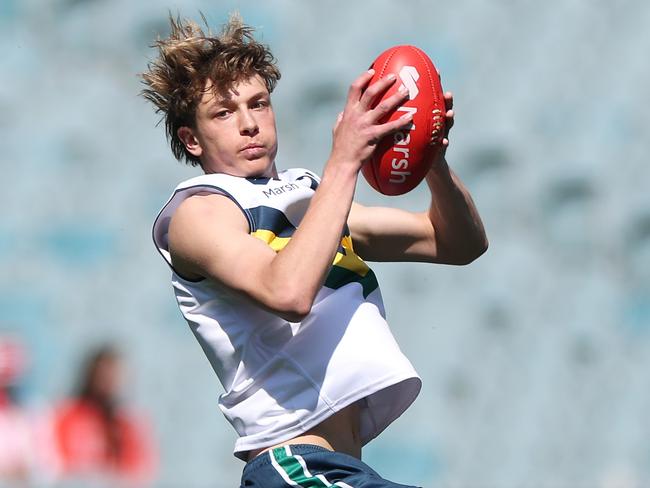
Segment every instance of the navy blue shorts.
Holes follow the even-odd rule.
[[[384,479],[363,462],[350,455],[331,451],[319,446],[303,444],[297,444],[276,448],[263,453],[247,463],[244,469],[240,488],[284,488],[289,487],[312,488],[417,488],[410,485],[397,484]]]

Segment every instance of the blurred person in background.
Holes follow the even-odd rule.
[[[397,487],[361,461],[361,449],[403,413],[417,397],[422,381],[400,350],[387,325],[378,283],[365,261],[413,261],[458,264],[469,264],[487,249],[487,241],[480,218],[468,191],[448,166],[444,156],[448,134],[432,137],[432,144],[441,144],[426,180],[431,192],[431,206],[424,212],[362,206],[352,202],[358,174],[382,138],[408,126],[412,118],[381,122],[408,97],[405,87],[374,108],[374,104],[397,80],[390,74],[371,85],[372,71],[365,72],[351,85],[345,108],[334,126],[332,151],[320,178],[307,169],[276,170],[277,141],[275,121],[270,95],[281,74],[269,49],[255,40],[251,29],[234,15],[219,37],[206,34],[194,22],[171,19],[171,36],[157,42],[159,56],[142,76],[147,87],[142,93],[163,113],[173,153],[206,173],[179,184],[154,223],[154,241],[172,271],[172,282],[179,307],[226,390],[219,400],[219,406],[238,433],[234,455],[247,462],[241,481],[244,487],[324,486]],[[447,128],[453,124],[452,97],[447,93]]]
[[[30,486],[35,474],[37,462],[39,445],[36,418],[20,404],[18,392],[19,384],[27,364],[27,353],[23,345],[18,339],[7,336],[0,336],[0,486],[4,486],[3,481],[9,486],[16,487]]]
[[[89,354],[81,370],[75,394],[56,408],[53,414],[53,432],[58,468],[58,476],[61,480],[96,486],[142,487],[150,485],[154,477],[157,459],[157,453],[146,420],[124,406],[121,397],[123,389],[123,362],[114,346],[104,345]]]

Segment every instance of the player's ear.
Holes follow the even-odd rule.
[[[192,129],[186,126],[182,126],[177,130],[177,134],[180,140],[184,145],[187,151],[191,154],[196,157],[200,157],[202,153],[202,148]]]

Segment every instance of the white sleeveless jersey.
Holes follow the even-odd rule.
[[[195,282],[184,279],[172,270],[172,284],[181,311],[226,391],[219,398],[220,409],[239,435],[235,448],[235,456],[245,459],[247,451],[277,444],[303,433],[343,408],[362,399],[361,439],[364,444],[374,438],[407,409],[419,393],[421,381],[409,361],[401,352],[386,323],[381,295],[374,273],[354,252],[347,227],[337,254],[323,287],[317,295],[309,315],[301,323],[291,323],[266,311],[208,279]],[[154,243],[171,268],[167,237],[170,217],[183,200],[198,192],[211,192],[227,196],[237,204],[247,218],[251,235],[262,240],[277,252],[281,252],[301,222],[319,181],[317,176],[307,170],[291,169],[280,173],[277,179],[261,178],[243,178],[222,174],[201,175],[181,183],[156,219],[153,230]],[[205,224],[219,226],[219,221]]]

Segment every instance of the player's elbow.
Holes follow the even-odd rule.
[[[301,322],[306,318],[308,314],[301,313],[295,312],[278,312],[277,315],[288,322],[296,323],[300,323]]]
[[[487,238],[484,234],[480,239],[478,239],[473,242],[468,243],[460,248],[454,257],[454,262],[450,264],[463,265],[468,265],[477,259],[487,251],[489,244]]]
[[[314,300],[314,297],[302,290],[293,291],[285,289],[277,298],[275,307],[277,315],[290,322],[302,322],[311,312]]]

